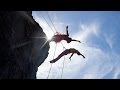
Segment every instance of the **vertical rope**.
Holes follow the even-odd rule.
[[[57,30],[54,25],[47,11],[46,12],[47,14],[49,19],[51,22],[56,32],[57,32]],[[64,66],[65,59],[65,55],[64,57],[63,65],[62,69],[61,78],[62,78]],[[46,22],[53,32],[54,32],[50,25],[50,23],[49,25],[46,19],[45,19],[43,15],[42,16]],[[52,66],[52,62],[51,64],[47,78],[48,80]],[[54,53],[53,58],[54,59],[55,54],[56,50],[57,42],[56,44]],[[61,43],[63,47],[63,52],[65,48],[66,49],[62,42]]]
[[[63,74],[64,64],[65,60],[65,56],[64,55],[63,65],[62,69],[61,78],[62,79]],[[63,52],[64,50],[65,46],[64,48],[63,46]]]
[[[49,70],[49,72],[47,78],[48,80],[49,77],[52,66],[53,63],[52,62]],[[57,44],[57,42],[56,44],[54,53],[53,58],[53,60],[55,55]]]
[[[61,45],[64,46],[62,47],[66,49],[62,42],[61,43]]]

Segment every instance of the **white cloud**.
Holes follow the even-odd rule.
[[[76,38],[82,41],[82,42],[86,42],[88,38],[90,35],[94,35],[98,36],[99,34],[99,27],[98,23],[93,23],[85,25],[87,24],[82,24],[81,22],[80,27],[80,29],[78,33],[72,37],[75,38]]]
[[[106,41],[110,48],[112,49],[113,47],[114,42],[115,34],[111,33],[113,34],[106,35],[108,34],[104,34],[105,36]]]

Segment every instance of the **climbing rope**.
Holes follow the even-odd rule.
[[[52,66],[53,63],[52,62],[49,70],[49,72],[47,78],[48,80],[49,76]],[[56,44],[54,53],[53,58],[53,60],[55,55],[57,44],[57,42]]]
[[[56,32],[57,32],[57,30],[54,25],[47,11],[46,10],[47,16],[48,14],[49,19],[51,22]]]
[[[63,74],[64,64],[65,60],[65,56],[64,55],[63,65],[62,69],[61,78],[62,79]],[[65,48],[63,46],[63,52]]]
[[[56,32],[58,32],[53,23],[52,20],[49,15],[47,11],[46,10],[47,15],[53,26]],[[52,29],[50,25],[42,14],[41,12],[42,19],[43,18],[44,19],[53,32],[55,34],[54,30]],[[65,47],[61,41],[62,46],[65,48]]]
[[[57,30],[54,25],[47,11],[46,12],[55,30],[57,33]],[[61,77],[62,79],[63,73],[64,65],[65,59],[65,55],[64,57],[62,70]],[[65,48],[66,49],[62,42],[61,43],[63,47],[63,52]],[[52,63],[50,69],[49,74],[50,72],[52,67]],[[53,59],[54,59],[54,58],[53,57]],[[49,77],[49,76],[48,75],[48,77]]]
[[[56,32],[57,32],[57,30],[54,25],[47,11],[46,10],[47,15],[53,26]],[[41,15],[46,22],[53,32],[55,34],[54,30],[52,29],[50,25],[47,21],[42,14]],[[64,66],[65,59],[65,55],[64,57],[62,70],[61,77],[62,79]],[[53,64],[52,62],[48,73],[47,79],[48,79],[51,71],[52,65]],[[53,60],[55,55],[57,44],[57,42],[56,44],[54,53],[53,58]],[[63,52],[65,48],[66,49],[62,42],[59,42],[62,44],[63,50]]]
[[[42,14],[41,12],[41,17],[45,20],[47,24],[53,32],[54,34],[55,32],[50,25]]]
[[[51,18],[50,17],[47,11],[46,12],[46,13],[53,26],[56,32],[57,32],[57,30],[54,25]],[[41,16],[46,22],[53,32],[55,34],[54,30],[52,29],[50,25],[42,14],[41,12]],[[65,48],[65,47],[62,42],[60,42],[64,48]]]

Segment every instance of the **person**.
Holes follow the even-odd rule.
[[[72,41],[76,41],[80,43],[82,43],[78,40],[76,40],[69,37],[68,28],[68,26],[66,26],[66,34],[61,34],[57,32],[57,34],[52,37],[51,40],[48,41],[53,41],[57,43],[62,41],[63,40],[67,41],[67,43],[70,43]]]
[[[59,59],[65,55],[72,53],[69,59],[71,60],[71,57],[76,53],[78,55],[84,56],[82,57],[85,58],[85,56],[83,55],[77,50],[73,48],[69,48],[71,49],[67,49],[61,53],[58,57],[50,61],[50,63],[54,63],[59,60]]]

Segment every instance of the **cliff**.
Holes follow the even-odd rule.
[[[46,43],[46,36],[42,29],[37,22],[33,19],[32,15],[32,11],[0,11],[0,79],[36,79],[36,74],[39,66],[44,62],[48,55],[49,45],[49,43]]]

